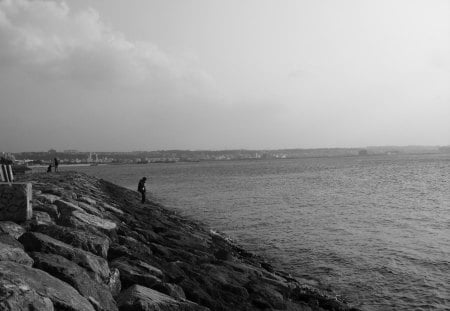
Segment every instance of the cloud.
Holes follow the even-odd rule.
[[[65,1],[49,0],[0,0],[0,89],[2,109],[0,116],[0,147],[5,151],[75,148],[98,150],[124,150],[148,148],[150,137],[154,137],[153,144],[163,146],[168,137],[178,137],[182,122],[200,123],[202,110],[218,101],[219,96],[214,79],[195,63],[177,55],[170,55],[151,42],[139,42],[128,40],[125,35],[103,22],[98,12],[92,9],[72,10]]]
[[[1,0],[0,5],[0,67],[21,68],[38,79],[63,79],[85,86],[111,84],[115,86],[133,86],[146,85],[146,87],[163,88],[171,87],[187,91],[192,83],[197,87],[207,88],[213,86],[213,80],[206,72],[194,67],[183,59],[168,55],[155,45],[148,42],[132,42],[126,39],[123,34],[114,30],[101,21],[99,14],[93,8],[74,13],[64,1]]]

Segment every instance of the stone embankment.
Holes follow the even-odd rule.
[[[21,223],[0,220],[0,310],[22,310],[47,311],[56,310],[73,311],[208,310],[327,310],[344,311],[357,310],[316,290],[301,284],[286,273],[278,270],[265,260],[246,251],[222,235],[207,230],[204,226],[179,216],[174,212],[154,203],[140,204],[137,193],[100,179],[72,172],[24,175],[21,180],[33,183],[33,216],[31,220]]]

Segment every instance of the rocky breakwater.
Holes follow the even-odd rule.
[[[73,172],[50,174],[32,174],[21,177],[23,181],[31,182],[33,186],[33,218],[23,223],[0,221],[0,310],[32,310],[36,311],[63,310],[77,311],[182,310],[356,310],[337,300],[300,283],[285,272],[276,269],[264,259],[246,251],[225,237],[207,229],[202,225],[179,216],[174,212],[154,203],[140,204],[137,193],[100,179]]]

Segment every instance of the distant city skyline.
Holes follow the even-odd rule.
[[[132,0],[125,2],[82,0],[70,2],[65,0],[0,0],[0,151],[16,152],[71,149],[101,151],[164,150],[176,149],[189,150],[352,148],[398,145],[448,146],[450,142],[450,3],[445,0],[392,1],[348,0],[337,1],[291,0],[166,1],[160,0]]]

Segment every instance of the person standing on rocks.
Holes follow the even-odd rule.
[[[58,172],[58,169],[59,161],[55,156],[54,161],[54,171],[57,172]]]
[[[138,186],[138,192],[142,193],[141,194],[141,203],[145,203],[146,197],[146,189],[145,187],[146,177],[142,177],[144,178],[140,179]]]

